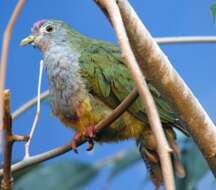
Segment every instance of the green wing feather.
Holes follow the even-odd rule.
[[[91,93],[97,96],[101,99],[107,104],[111,107],[114,108],[131,92],[135,85],[133,80],[131,79],[129,71],[124,64],[122,59],[120,55],[119,49],[115,46],[109,43],[101,42],[94,41],[90,46],[82,51],[79,61],[80,66],[81,70],[81,74],[85,80],[87,86]],[[170,107],[160,94],[157,89],[153,87],[149,82],[148,85],[153,96],[159,112],[162,123],[176,123],[177,117],[175,113],[171,111]],[[143,105],[139,97],[130,107],[129,110],[135,117],[144,122],[146,122],[146,117]]]
[[[111,108],[115,108],[122,100],[126,98],[133,89],[135,85],[134,81],[131,79],[129,71],[124,64],[122,59],[118,48],[110,44],[106,43],[93,41],[93,43],[82,51],[79,59],[80,71],[81,75],[85,81],[86,85],[90,92],[99,98],[105,103],[111,107]],[[158,109],[159,114],[162,122],[164,126],[168,126],[165,128],[165,132],[170,145],[174,149],[172,156],[176,171],[177,175],[183,176],[185,174],[184,169],[178,160],[178,148],[175,143],[175,133],[171,127],[175,127],[179,129],[186,134],[187,134],[183,126],[175,113],[173,112],[168,104],[158,91],[152,84],[148,83],[149,88],[152,94]],[[143,129],[143,136],[136,140],[139,147],[140,152],[146,164],[149,169],[152,179],[157,188],[162,182],[162,175],[157,153],[155,149],[151,146],[152,141],[151,137],[153,136],[149,132],[145,133]],[[141,121],[145,123],[147,122],[147,118],[144,110],[145,110],[141,100],[139,98],[127,109],[131,114]]]

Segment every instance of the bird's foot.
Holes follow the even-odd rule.
[[[90,151],[94,148],[94,140],[96,136],[95,127],[93,126],[89,126],[88,128],[87,126],[85,133],[85,137],[87,138],[88,144],[88,148],[85,150]]]
[[[96,136],[95,129],[95,127],[94,126],[90,126],[86,128],[84,132],[77,132],[74,137],[71,143],[71,145],[72,149],[76,152],[74,153],[78,153],[77,146],[80,141],[80,140],[85,139],[87,140],[88,144],[88,148],[85,150],[90,151],[94,148],[94,140]]]

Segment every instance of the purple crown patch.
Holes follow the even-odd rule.
[[[42,19],[44,20],[40,20],[34,23],[33,26],[32,30],[39,30],[42,25],[48,21],[47,19]]]

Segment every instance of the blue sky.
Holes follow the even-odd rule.
[[[7,78],[6,87],[10,89],[11,93],[11,102],[13,111],[28,100],[35,96],[37,92],[37,81],[39,66],[41,55],[38,50],[31,47],[21,48],[19,45],[20,40],[29,34],[33,23],[38,20],[45,18],[53,18],[63,20],[80,32],[90,37],[110,41],[116,43],[115,35],[110,25],[104,16],[92,0],[83,0],[65,1],[49,0],[45,1],[41,0],[35,1],[27,1],[15,27],[11,40],[7,72]],[[210,10],[210,5],[215,2],[211,0],[180,0],[182,1],[174,0],[161,1],[151,0],[129,0],[153,36],[157,37],[170,36],[189,36],[196,35],[200,36],[211,35],[215,35],[216,31],[216,26],[214,25]],[[214,121],[216,117],[216,101],[215,103],[216,91],[215,85],[216,77],[215,73],[216,69],[215,59],[216,61],[216,44],[192,44],[188,45],[168,45],[162,47],[174,66],[189,86],[205,108]],[[51,115],[51,111],[48,103],[42,104],[42,113],[32,146],[31,153],[34,154],[39,153],[69,142],[72,136],[72,132],[68,129],[64,128],[60,122]],[[59,159],[72,157],[83,160],[93,162],[115,153],[123,149],[134,147],[134,142],[129,141],[117,144],[98,146],[92,155],[87,154],[82,147],[80,154],[76,155],[69,153]],[[138,181],[145,176],[145,170],[143,164],[141,163],[115,180],[111,189],[117,189],[121,187],[128,190],[134,183],[138,186]],[[0,3],[0,45],[2,42],[2,35],[10,15],[17,1],[13,0],[9,1],[3,0]],[[31,124],[33,120],[35,109],[33,109],[14,122],[14,129],[17,133],[26,134],[30,129]],[[23,144],[20,143],[14,146],[14,159],[21,159],[23,154]],[[44,74],[43,85],[43,90],[47,89],[47,82]],[[97,183],[102,186],[104,180],[103,175]],[[133,174],[138,179],[130,180],[126,180]],[[92,185],[87,189],[94,189]]]

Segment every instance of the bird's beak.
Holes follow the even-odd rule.
[[[29,35],[29,36],[23,39],[20,43],[21,46],[25,46],[34,42],[35,38],[35,36],[31,35]]]

